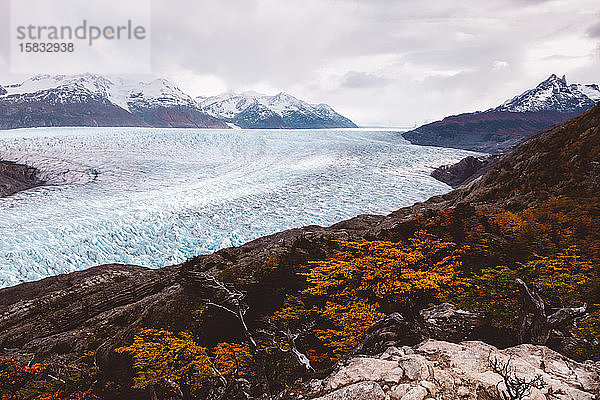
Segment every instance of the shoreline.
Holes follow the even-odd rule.
[[[39,177],[39,172],[36,168],[13,162],[0,160],[0,198],[7,197],[23,191],[28,190],[42,185],[45,183]]]

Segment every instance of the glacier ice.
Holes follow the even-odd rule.
[[[157,267],[181,262],[192,256],[239,244],[280,230],[312,224],[327,225],[364,213],[386,213],[450,190],[447,186],[428,175],[438,165],[455,162],[472,153],[460,150],[410,145],[398,132],[357,130],[194,130],[127,128],[35,128],[0,132],[0,159],[15,161],[39,168],[48,185],[0,199],[0,286],[6,286],[105,263],[121,263]]]

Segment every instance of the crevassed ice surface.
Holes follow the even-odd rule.
[[[449,190],[448,186],[431,178],[428,174],[439,165],[455,162],[472,153],[460,150],[410,145],[398,132],[354,130],[275,131],[146,129],[142,128],[40,128],[0,132],[0,158],[38,167],[49,185],[0,199],[0,287],[101,264],[115,262],[157,267],[181,262],[192,256],[243,243],[261,236],[282,230],[311,224],[328,225],[362,213],[386,213]]]

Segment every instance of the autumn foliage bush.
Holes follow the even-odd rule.
[[[319,319],[323,321],[323,328],[315,329],[315,334],[325,347],[330,349],[332,358],[338,358],[355,346],[366,329],[373,323],[388,313],[396,311],[414,312],[426,304],[447,298],[449,294],[459,292],[464,284],[460,277],[461,257],[464,249],[459,248],[453,243],[437,239],[423,231],[419,231],[405,242],[394,243],[387,241],[379,241],[358,243],[342,242],[341,245],[344,250],[331,259],[312,263],[309,271],[303,274],[309,286],[301,292],[306,304],[311,304]],[[278,318],[286,318],[280,314]]]
[[[165,399],[177,399],[206,398],[218,385],[227,385],[228,380],[238,377],[250,378],[253,374],[252,367],[252,356],[247,346],[233,343],[219,343],[210,351],[206,348],[198,345],[189,332],[174,333],[166,330],[146,329],[134,336],[133,344],[116,349],[116,353],[129,354],[133,361],[132,367],[136,373],[133,388],[149,392],[154,397]]]
[[[518,211],[467,207],[444,210],[415,218],[389,234],[389,240],[357,243],[341,242],[342,251],[330,259],[313,262],[301,273],[306,279],[307,287],[285,304],[275,316],[292,324],[312,318],[318,321],[315,334],[324,351],[311,353],[314,360],[335,360],[355,346],[364,332],[375,321],[394,310],[410,314],[432,302],[449,301],[465,308],[485,312],[494,325],[508,331],[514,329],[520,306],[520,295],[514,280],[520,278],[537,290],[549,307],[573,307],[587,303],[592,315],[572,328],[574,334],[588,341],[590,351],[583,356],[599,359],[600,315],[598,310],[600,299],[600,202],[598,198],[575,199],[559,197],[549,199],[536,207]]]
[[[11,358],[0,358],[0,400],[100,400],[93,392],[92,383],[95,376],[95,369],[89,365],[60,365],[53,363],[26,362],[22,360]]]

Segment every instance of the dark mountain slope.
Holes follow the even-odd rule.
[[[225,123],[209,115],[198,110],[197,108],[181,105],[166,107],[156,105],[152,105],[147,107],[139,107],[132,105],[129,110],[135,117],[140,119],[146,125],[156,128],[214,128],[225,129],[229,128]]]
[[[600,187],[600,106],[596,106],[588,112],[565,123],[546,130],[539,133],[502,158],[495,168],[467,187],[459,191],[461,201],[469,202],[510,204],[520,208],[533,205],[542,200],[559,195],[574,197],[597,195]]]
[[[427,124],[403,134],[406,139],[415,144],[458,148],[493,153],[503,153],[542,129],[564,122],[590,109],[600,100],[600,90],[597,85],[567,84],[566,77],[559,78],[554,74],[534,88],[514,97],[497,107],[486,111],[468,113],[447,117],[442,120]]]
[[[91,96],[84,102],[50,103],[43,101],[31,100],[13,101],[10,97],[0,98],[0,129],[10,129],[34,127],[71,126],[98,126],[105,127],[138,126],[146,127],[150,125],[123,109],[98,96]]]
[[[231,120],[235,125],[245,129],[283,129],[286,127],[282,117],[262,104],[255,103],[245,109],[239,113]]]
[[[442,120],[424,125],[412,131],[403,133],[403,137],[414,144],[456,148],[493,153],[501,153],[515,146],[524,139],[541,130],[550,126],[567,121],[578,114],[573,112],[568,113],[555,111],[519,112],[495,111],[468,113],[447,117]]]

